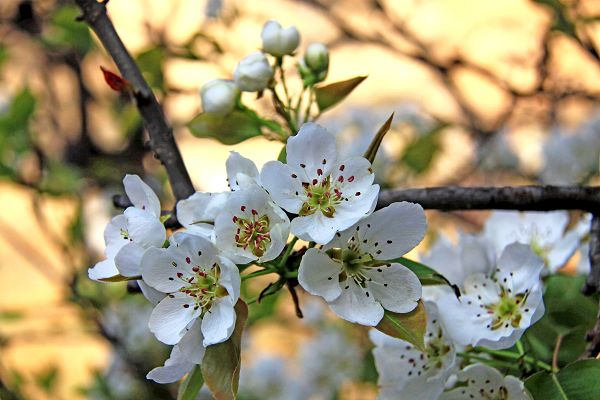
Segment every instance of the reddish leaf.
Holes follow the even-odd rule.
[[[118,92],[125,92],[129,90],[130,86],[129,82],[117,74],[110,71],[101,66],[100,67],[104,76],[106,82],[110,88]]]

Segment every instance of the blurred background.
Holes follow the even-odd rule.
[[[164,106],[197,191],[226,191],[225,160],[232,149],[252,159],[260,166],[278,155],[282,144],[257,137],[233,147],[193,136],[185,126],[200,110],[199,87],[212,78],[230,78],[237,61],[261,47],[260,32],[265,21],[276,18],[283,26],[296,25],[302,36],[300,54],[311,42],[323,42],[331,49],[329,83],[363,74],[369,78],[344,102],[319,120],[338,136],[344,154],[362,154],[377,128],[395,111],[394,126],[376,160],[378,179],[385,188],[441,185],[598,184],[598,158],[600,150],[600,2],[592,0],[400,0],[296,1],[274,0],[111,0],[108,9],[114,25]],[[169,399],[177,389],[145,380],[145,373],[163,363],[170,350],[153,339],[146,326],[151,307],[139,294],[129,293],[125,284],[100,285],[87,279],[87,269],[104,256],[103,228],[116,211],[111,197],[121,192],[124,173],[139,173],[157,192],[167,207],[174,203],[165,172],[146,146],[147,138],[134,105],[106,86],[99,66],[117,70],[95,37],[75,18],[80,14],[72,2],[55,0],[0,1],[0,292],[0,399]],[[365,330],[330,317],[320,301],[301,296],[305,320],[297,320],[287,291],[251,307],[245,346],[240,397],[244,399],[374,399],[376,394],[376,375]],[[425,250],[440,231],[454,238],[457,231],[479,231],[487,213],[429,213],[430,234],[412,257]],[[271,118],[277,118],[267,99],[256,100],[247,92],[243,102]],[[260,291],[273,277],[265,276],[245,289],[248,296]],[[300,79],[291,79],[292,92],[300,92]]]

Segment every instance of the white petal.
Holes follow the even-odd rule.
[[[286,147],[287,163],[299,176],[303,182],[309,182],[322,175],[327,177],[337,161],[337,155],[335,137],[328,132],[321,126],[315,123],[304,123],[300,129],[297,135],[289,138]],[[320,169],[322,174],[316,173]]]
[[[161,221],[151,213],[134,207],[130,207],[125,210],[124,214],[127,219],[127,229],[129,234],[133,241],[138,243],[144,247],[148,247],[152,246],[161,248],[166,238],[166,231]]]
[[[228,197],[231,193],[230,192],[212,193],[204,193],[199,192],[192,194],[188,199],[182,200],[177,203],[177,219],[183,226],[190,230],[200,229],[200,234],[206,235],[206,232],[211,232],[213,223],[217,215],[223,208]]]
[[[219,284],[224,287],[227,291],[232,303],[235,304],[239,298],[240,295],[241,279],[239,271],[236,265],[228,259],[224,257],[218,257],[217,261],[220,267],[221,276],[220,274]]]
[[[441,235],[430,249],[428,254],[420,256],[422,263],[432,268],[444,276],[453,284],[462,286],[466,275],[463,270],[461,259],[457,248],[453,246],[447,238],[443,235]]]
[[[464,292],[469,295],[477,297],[482,304],[492,304],[497,302],[500,298],[500,289],[495,281],[483,274],[475,274],[468,276],[464,283]]]
[[[493,272],[495,257],[490,247],[483,237],[477,237],[465,234],[461,235],[459,244],[460,258],[462,266],[462,280],[457,284],[462,284],[462,281],[468,276],[475,273],[481,273],[489,275]]]
[[[271,196],[277,205],[292,213],[298,213],[302,207],[303,201],[300,196],[304,191],[301,181],[297,174],[289,166],[278,161],[270,161],[264,165],[261,171],[260,179],[262,185]]]
[[[176,276],[178,272],[184,273],[185,272],[179,265],[179,258],[175,259],[171,253],[165,249],[149,248],[141,259],[141,271],[143,280],[152,287],[162,292],[169,293],[174,292],[185,286],[185,283]]]
[[[230,297],[223,297],[213,302],[213,303],[209,311],[203,317],[201,325],[201,330],[204,337],[203,343],[204,347],[226,341],[232,334],[235,326],[236,318],[236,314],[234,308],[234,304]]]
[[[418,300],[421,298],[421,285],[417,276],[409,269],[399,264],[391,264],[390,267],[369,268],[364,272],[366,276],[371,278],[373,281],[367,281],[367,287],[378,302],[387,310],[399,313],[406,313],[412,311],[417,305]]]
[[[314,248],[310,248],[306,252],[302,258],[298,272],[298,282],[309,293],[323,297],[326,301],[331,302],[340,296],[342,290],[339,283],[339,276],[341,272],[341,265],[333,260],[326,254]]]
[[[331,174],[331,181],[339,187],[344,195],[347,196],[358,191],[364,191],[373,184],[375,176],[371,167],[371,163],[364,157],[354,156],[356,157],[351,157],[336,165]]]
[[[540,245],[552,244],[559,240],[563,235],[566,227],[569,221],[569,214],[565,211],[552,211],[548,212],[526,212],[521,214],[524,226],[531,226],[535,227],[533,230],[536,237]]]
[[[498,261],[498,268],[496,276],[500,284],[512,290],[516,293],[520,293],[532,287],[539,282],[539,277],[544,265],[543,260],[536,256],[527,245],[515,243],[506,247],[502,253]]]
[[[131,175],[127,174],[124,179],[123,182],[127,196],[134,206],[139,209],[145,210],[153,214],[156,218],[160,218],[161,209],[159,200],[153,190],[136,175]]]
[[[453,293],[441,297],[437,303],[440,310],[440,315],[447,333],[454,343],[463,346],[474,345],[479,337],[486,334],[485,324],[482,326],[476,324],[474,318],[480,306],[475,302],[473,297],[462,295],[460,302]],[[470,300],[471,304],[467,304]]]
[[[156,305],[162,300],[163,300],[166,295],[166,293],[161,292],[153,288],[146,283],[142,280],[138,280],[137,282],[143,295],[153,304]]]
[[[339,219],[325,217],[321,212],[317,212],[306,216],[298,216],[291,221],[291,233],[296,236],[305,241],[314,241],[319,244],[325,244],[332,240],[335,234],[340,228],[338,228]]]
[[[88,269],[88,275],[90,279],[95,280],[99,280],[104,278],[108,278],[119,274],[119,270],[117,269],[113,259],[106,259],[99,262],[93,267]]]
[[[183,336],[178,345],[177,345],[183,354],[184,359],[188,362],[196,364],[201,364],[205,353],[206,348],[203,344],[203,340],[204,338],[201,331],[201,323],[200,319],[196,319],[185,335]]]
[[[146,249],[134,242],[128,242],[116,255],[114,261],[121,275],[129,277],[141,275],[141,261]]]
[[[379,192],[379,185],[371,185],[367,190],[362,191],[360,196],[353,195],[347,198],[347,201],[343,201],[336,206],[334,216],[338,230],[343,230],[348,228],[364,217],[372,213],[376,205]]]
[[[400,257],[412,249],[423,239],[427,225],[423,209],[419,204],[404,202],[398,202],[386,207],[375,212],[358,223],[362,230],[361,237],[367,240],[367,243],[359,243],[361,249],[369,253],[375,258],[381,260],[389,260]]]
[[[184,294],[178,293],[165,297],[154,309],[150,317],[149,326],[151,332],[163,343],[172,345],[177,344],[186,332],[186,328],[189,323],[200,315],[201,309],[194,310],[195,305],[192,298]]]
[[[106,245],[105,255],[109,258],[113,258],[120,249],[126,244],[130,242],[129,236],[125,236],[127,228],[127,219],[123,213],[112,218],[111,220],[104,230],[104,238]]]
[[[259,262],[264,262],[272,260],[278,257],[282,252],[286,244],[287,240],[289,236],[290,228],[289,222],[285,223],[286,222],[275,225],[270,231],[271,243],[267,250],[263,256],[259,258]]]
[[[375,326],[380,322],[384,314],[384,310],[380,304],[376,302],[372,295],[366,296],[367,291],[355,283],[353,280],[350,279],[340,284],[345,285],[340,296],[329,304],[333,312],[342,318],[355,323],[370,326]]]
[[[580,233],[574,230],[568,232],[554,243],[547,255],[547,259],[549,272],[553,273],[565,265],[577,250],[580,243]]]
[[[182,352],[178,346],[174,346],[170,356],[165,362],[164,366],[155,368],[148,373],[146,377],[160,384],[172,383],[178,381],[193,368],[194,364],[186,361]]]
[[[256,182],[259,177],[259,172],[254,162],[240,155],[240,154],[232,150],[226,162],[226,168],[229,185],[232,191],[240,189],[240,187],[246,187]]]

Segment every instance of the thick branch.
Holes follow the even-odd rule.
[[[82,18],[89,24],[113,59],[124,78],[132,85],[137,107],[142,117],[145,127],[149,134],[151,147],[165,167],[175,196],[179,200],[188,197],[195,192],[192,183],[172,134],[172,129],[166,120],[162,109],[155,96],[143,77],[138,67],[121,40],[106,13],[106,5],[95,0],[75,0],[83,12]]]
[[[583,291],[586,294],[591,294],[600,291],[600,212],[595,214],[592,219],[590,231],[589,252],[589,256],[591,269],[589,274]],[[600,349],[600,338],[599,336],[598,341],[599,351]]]
[[[381,208],[398,201],[407,201],[419,203],[426,209],[435,209],[447,211],[456,210],[474,210],[497,209],[529,211],[572,210],[581,210],[595,213],[600,211],[600,187],[548,186],[520,186],[516,187],[440,187],[413,189],[405,189],[387,190],[380,193],[377,207]]]

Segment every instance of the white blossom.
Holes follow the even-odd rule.
[[[515,241],[529,246],[534,253],[544,260],[546,268],[543,272],[545,274],[552,273],[562,267],[575,252],[579,243],[577,236],[564,234],[569,220],[567,211],[537,212],[531,212],[495,211],[486,222],[484,229],[484,235],[493,246],[497,255],[509,244]]]
[[[295,51],[299,44],[300,40],[300,35],[297,29],[293,26],[283,29],[281,25],[276,21],[267,21],[264,26],[261,34],[262,40],[263,51],[277,57],[280,57],[284,55],[291,55]]]
[[[400,257],[417,245],[423,238],[426,228],[426,222],[423,210],[420,205],[404,202],[396,203],[377,211],[343,232],[337,233],[335,239],[321,249],[311,248],[306,252],[301,261],[298,273],[298,281],[303,288],[310,293],[325,298],[334,313],[349,321],[365,325],[374,326],[378,324],[384,315],[384,309],[399,313],[407,313],[414,309],[421,295],[421,285],[416,275],[406,267],[394,261],[387,261]]]
[[[380,388],[379,400],[389,400],[437,399],[444,389],[447,378],[457,370],[457,359],[455,345],[447,338],[442,326],[437,307],[433,302],[424,302],[427,314],[427,326],[425,336],[425,352],[421,351],[411,344],[403,340],[393,338],[376,330],[370,330],[369,335],[375,346],[373,354],[379,375],[378,384]]]
[[[177,344],[188,331],[196,319],[200,318],[204,346],[222,342],[228,339],[233,331],[236,318],[234,307],[240,295],[240,278],[238,269],[232,261],[220,255],[214,244],[206,237],[182,233],[178,238],[176,243],[172,244],[166,249],[148,249],[142,261],[142,277],[147,284],[160,291],[169,294],[153,310],[149,324],[150,329],[161,342],[168,344]]]
[[[240,96],[240,91],[232,80],[215,79],[206,83],[201,89],[200,93],[204,112],[221,116],[225,116],[233,111]]]
[[[303,240],[326,244],[332,239],[336,232],[348,228],[373,210],[379,191],[379,185],[373,185],[374,176],[369,161],[362,157],[351,157],[343,161],[338,161],[335,138],[319,125],[312,123],[303,124],[297,135],[289,139],[286,146],[287,156],[287,165],[277,161],[268,162],[262,169],[260,179],[263,186],[272,197],[275,203],[287,211],[299,215],[291,221],[291,232]]]
[[[308,47],[304,56],[304,61],[307,67],[311,69],[314,72],[320,72],[328,69],[329,63],[329,51],[326,45],[319,43],[311,43]]]
[[[275,259],[281,252],[285,246],[289,233],[290,224],[287,215],[276,205],[272,202],[269,196],[261,187],[254,187],[236,191],[231,194],[215,220],[215,236],[217,247],[225,253],[232,260],[237,263],[246,263],[254,261],[264,262]]]
[[[528,327],[539,320],[544,312],[540,275],[544,262],[525,245],[515,243],[506,247],[498,260],[495,270],[490,274],[476,273],[467,277],[463,284],[462,296],[458,300],[453,293],[442,296],[437,302],[447,332],[454,342],[463,345],[484,346],[494,349],[508,348],[514,345]]]
[[[253,92],[263,90],[267,88],[273,76],[273,69],[269,63],[264,53],[260,52],[254,52],[239,62],[234,72],[234,80],[238,88],[243,91]]]
[[[458,381],[464,383],[447,392],[443,393],[438,400],[454,400],[475,399],[490,400],[488,399],[511,400],[530,400],[532,398],[526,390],[522,381],[513,376],[503,376],[499,371],[492,367],[482,364],[475,364],[467,366],[463,371],[458,373]]]

